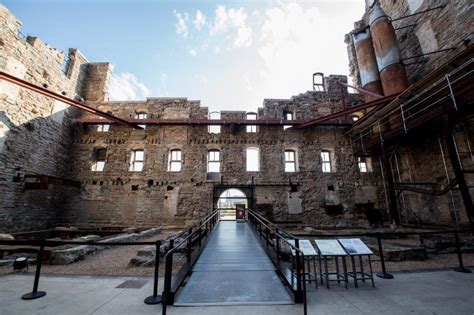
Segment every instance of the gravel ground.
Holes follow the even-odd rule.
[[[42,266],[42,273],[47,274],[86,275],[95,276],[153,276],[154,271],[154,267],[133,267],[129,266],[129,261],[135,256],[137,252],[142,246],[122,246],[104,250],[94,255],[87,256],[84,260],[68,265],[48,265],[46,264]],[[387,272],[417,271],[441,269],[458,267],[458,258],[456,254],[439,254],[422,261],[404,261],[396,262],[386,261],[386,266]],[[474,267],[474,253],[463,253],[464,266]],[[166,231],[160,234],[141,240],[144,241],[153,241],[166,238],[175,231]],[[373,272],[380,272],[381,268],[378,256],[373,256],[372,262]],[[0,275],[13,272],[11,266],[0,267]],[[164,275],[164,262],[160,262],[160,275]],[[405,243],[410,243],[413,245],[418,242],[412,239],[402,241]],[[30,266],[29,273],[35,273],[35,266]],[[177,260],[174,271],[182,264]],[[352,267],[348,258],[347,264],[349,271]],[[364,259],[365,270],[368,270],[368,264]],[[333,261],[329,261],[329,268],[332,269],[333,265]],[[360,263],[356,262],[357,266]]]
[[[116,275],[125,276],[153,276],[154,272],[154,267],[135,267],[129,266],[129,261],[136,256],[138,250],[145,246],[118,246],[113,248],[104,250],[96,254],[87,256],[84,260],[67,265],[50,265],[46,264],[42,265],[41,272],[45,274],[80,275],[103,276],[112,276]],[[146,242],[166,239],[170,235],[177,231],[166,231],[162,233],[148,238],[140,239],[140,241]],[[13,272],[11,266],[0,267],[0,275]],[[160,274],[164,274],[163,261],[160,265]],[[35,273],[35,266],[30,266],[29,273]]]

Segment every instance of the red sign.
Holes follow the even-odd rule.
[[[236,220],[245,220],[245,205],[241,204],[237,204],[239,205],[236,205]]]

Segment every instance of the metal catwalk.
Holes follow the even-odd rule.
[[[234,221],[221,221],[212,234],[207,245],[192,270],[191,276],[178,293],[175,302],[174,306],[225,305],[260,304],[293,304],[293,300],[283,285],[276,273],[275,268],[253,233],[247,223],[238,223]]]

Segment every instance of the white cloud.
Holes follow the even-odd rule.
[[[183,14],[174,10],[173,13],[177,19],[177,23],[175,25],[176,29],[176,33],[183,38],[187,38],[188,34],[188,22],[189,18],[188,13],[183,13]]]
[[[214,54],[219,54],[221,50],[219,46],[214,46],[213,50]]]
[[[273,94],[286,93],[286,98],[310,87],[310,74],[315,71],[324,71],[336,55],[346,54],[343,41],[343,33],[335,37],[333,30],[338,29],[337,25],[332,25],[330,18],[322,15],[318,6],[305,6],[299,3],[286,3],[267,9],[263,15],[263,21],[260,32],[261,36],[257,50],[263,66],[261,70],[262,78],[257,78],[270,86],[263,87],[264,90],[272,90]],[[335,51],[331,44],[339,41],[342,45],[341,52]]]
[[[159,95],[167,96],[169,95],[167,85],[168,75],[167,77],[166,73],[161,73],[160,75],[160,79],[161,85],[159,90],[160,94]]]
[[[133,73],[123,72],[125,73],[114,74],[110,77],[108,89],[109,93],[110,100],[114,101],[129,100],[137,100],[144,99],[150,95],[150,91]]]
[[[193,21],[193,23],[195,27],[197,30],[201,30],[204,25],[206,24],[206,18],[204,14],[198,9],[196,12],[195,18]]]
[[[210,28],[210,34],[213,35],[229,32],[231,31],[235,33],[235,37],[233,41],[233,48],[247,47],[251,45],[252,41],[252,31],[251,27],[247,23],[247,15],[246,10],[242,7],[238,9],[233,8],[227,9],[223,5],[219,5],[215,11],[215,19],[213,23]]]
[[[197,49],[193,48],[189,50],[189,54],[192,56],[196,56],[197,54]]]
[[[203,83],[207,83],[208,81],[208,79],[206,75],[199,74],[195,74],[195,77],[196,81]]]

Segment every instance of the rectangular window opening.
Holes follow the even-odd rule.
[[[258,148],[247,148],[246,153],[246,170],[249,172],[258,172],[259,170],[259,152]]]
[[[106,149],[104,148],[94,149],[94,162],[93,162],[91,170],[97,172],[103,172],[105,167],[106,157]]]
[[[134,171],[138,172],[143,170],[144,162],[144,150],[133,150],[131,156],[130,171]]]
[[[322,169],[323,173],[328,173],[332,172],[331,167],[330,151],[322,151],[321,154]]]
[[[179,172],[181,171],[182,163],[182,155],[181,150],[177,149],[170,151],[169,160],[168,171],[173,172]]]
[[[366,159],[362,157],[358,157],[358,166],[361,173],[367,173],[368,171],[367,163]]]
[[[208,152],[208,173],[219,173],[220,171],[220,151],[218,150],[211,150],[209,151]]]
[[[147,113],[143,112],[139,112],[141,113],[137,113],[135,118],[137,119],[141,119],[142,120],[147,119]],[[146,129],[146,125],[145,124],[141,124],[137,126],[144,128],[142,129]]]
[[[285,172],[296,172],[296,156],[295,151],[291,150],[285,150],[284,154],[285,162]]]
[[[249,133],[256,133],[257,131],[257,126],[255,125],[247,125],[246,128],[246,132]],[[246,116],[246,120],[256,120],[257,118],[257,114],[253,113],[247,113]]]
[[[291,120],[295,119],[292,117],[294,117],[293,113],[289,111],[285,111],[283,114],[284,120]],[[292,125],[284,125],[283,128],[285,130],[292,127]]]

